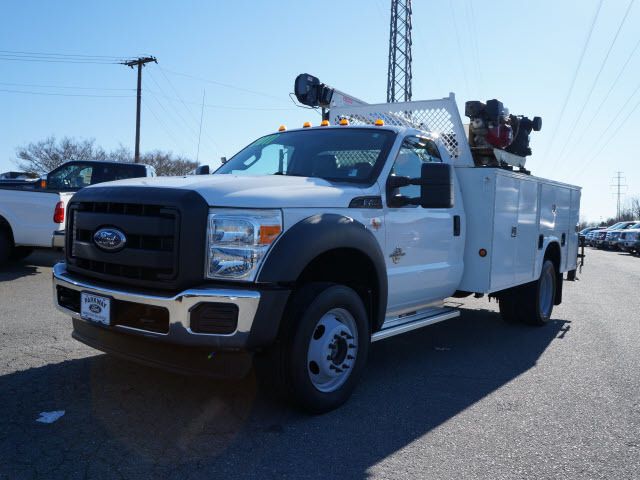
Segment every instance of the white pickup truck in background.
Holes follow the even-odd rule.
[[[27,182],[23,184],[7,185],[0,184],[0,266],[11,260],[16,260],[26,257],[36,248],[62,248],[64,244],[64,225],[67,202],[75,192],[86,186],[117,179],[156,176],[153,168],[147,165],[100,161],[73,161],[64,164],[47,174],[46,178],[33,182]]]
[[[497,297],[504,319],[543,326],[562,299],[563,273],[576,271],[580,188],[535,177],[524,169],[524,157],[512,152],[528,152],[528,133],[512,151],[492,152],[482,140],[482,119],[472,124],[473,146],[468,144],[453,95],[445,99],[391,104],[334,106],[322,126],[274,132],[253,142],[210,175],[184,178],[133,179],[89,187],[76,194],[68,206],[66,260],[54,267],[54,300],[57,307],[73,318],[73,337],[87,345],[128,359],[184,373],[217,376],[245,376],[254,362],[266,388],[281,392],[311,412],[326,412],[347,400],[361,376],[371,343],[460,315],[446,299],[476,294]],[[491,119],[495,115],[476,101],[470,114]],[[529,121],[518,116],[511,124]],[[503,142],[504,131],[494,141]]]

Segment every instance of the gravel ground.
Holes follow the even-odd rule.
[[[0,271],[0,479],[57,478],[174,478],[178,479],[251,478],[356,478],[531,479],[640,479],[640,258],[620,253],[589,250],[585,269],[578,282],[565,282],[564,304],[554,310],[553,321],[541,329],[502,323],[494,304],[484,299],[464,299],[462,317],[374,344],[365,378],[350,401],[342,408],[325,416],[310,417],[267,399],[257,391],[254,377],[236,383],[181,377],[115,359],[77,343],[70,336],[70,320],[52,308],[50,276],[56,254],[38,252],[20,264]],[[65,415],[51,425],[35,422],[41,412],[64,410]]]

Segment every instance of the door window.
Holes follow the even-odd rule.
[[[413,178],[420,178],[422,165],[423,163],[432,162],[442,162],[441,157],[436,144],[431,140],[424,137],[410,136],[404,140],[391,171],[391,175]],[[420,197],[420,186],[416,185],[411,185],[398,188],[395,193],[405,197],[412,198]]]

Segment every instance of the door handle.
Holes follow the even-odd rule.
[[[516,237],[517,235],[517,226],[512,226],[511,233],[511,237]]]
[[[454,215],[453,218],[453,235],[456,236],[460,236],[461,232],[461,228],[460,217],[459,215]]]

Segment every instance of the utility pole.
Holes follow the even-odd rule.
[[[140,158],[140,128],[141,106],[142,73],[142,69],[145,64],[152,62],[157,63],[157,59],[151,55],[147,57],[139,57],[139,58],[127,61],[121,63],[133,69],[137,65],[137,100],[136,123],[135,150],[134,162],[139,164]]]
[[[391,12],[390,27],[388,72],[387,91],[387,103],[410,101],[412,97],[412,73],[411,68],[412,58],[411,49],[412,45],[411,34],[411,0],[391,0]]]
[[[616,220],[620,220],[621,214],[621,198],[624,193],[622,189],[627,187],[627,185],[622,183],[626,178],[622,176],[623,172],[617,170],[616,177],[613,178],[614,184],[611,184],[610,187],[615,188],[616,192],[613,194],[617,196],[617,209]]]

